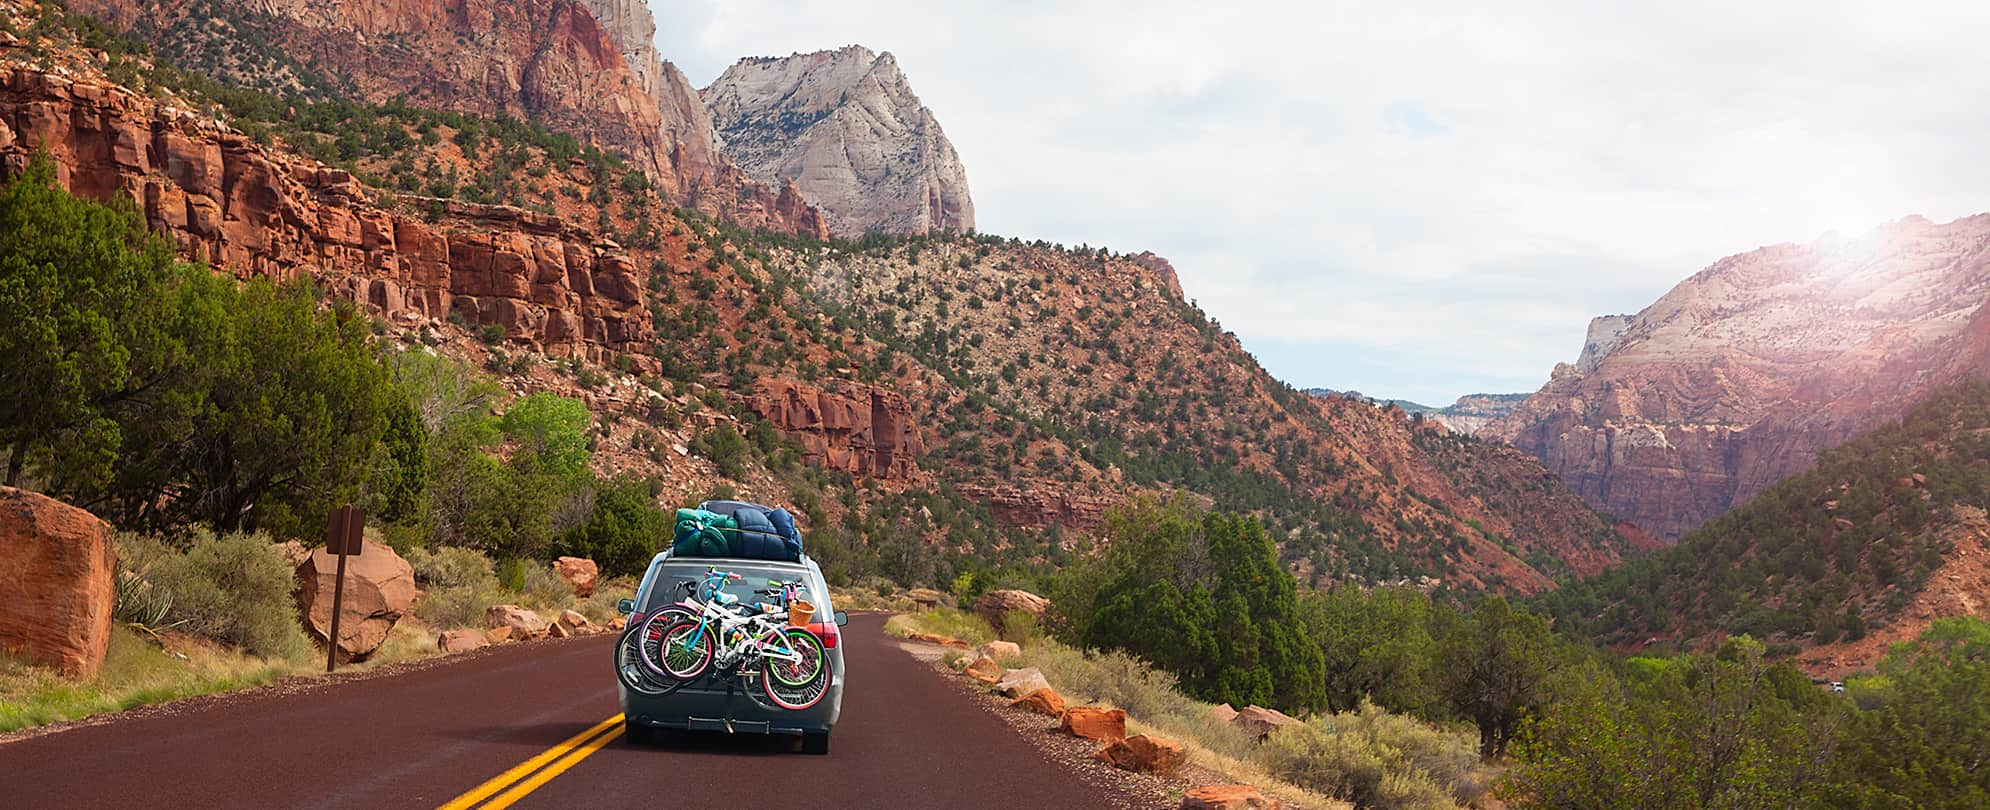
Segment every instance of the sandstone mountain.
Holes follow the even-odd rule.
[[[926,582],[957,564],[1042,570],[1062,563],[1105,509],[1137,495],[1174,493],[1265,519],[1292,573],[1311,583],[1409,581],[1454,590],[1542,591],[1559,574],[1589,574],[1620,559],[1629,542],[1523,452],[1439,430],[1361,401],[1312,399],[1270,378],[1233,336],[1183,299],[1171,267],[1158,257],[977,236],[876,237],[853,245],[798,238],[675,207],[632,165],[531,122],[337,98],[256,95],[176,69],[78,18],[66,47],[44,26],[21,48],[0,39],[0,169],[10,170],[45,148],[70,189],[99,200],[125,195],[187,255],[239,276],[306,277],[371,309],[384,344],[457,357],[494,375],[510,395],[551,390],[582,400],[596,415],[591,440],[599,473],[651,478],[664,502],[694,502],[717,491],[794,505],[811,527],[811,552],[833,573],[863,554],[900,582]],[[25,18],[19,0],[0,0],[0,11]]]
[[[297,0],[201,0],[156,4],[77,0],[75,7],[124,28],[175,63],[228,83],[270,93],[318,99],[352,97],[376,103],[395,101],[429,108],[527,119],[598,142],[633,161],[675,202],[752,224],[814,236],[823,235],[820,219],[793,191],[754,183],[720,157],[709,118],[680,72],[658,58],[651,44],[655,26],[644,3],[609,0],[406,0],[358,5]]]
[[[898,234],[918,234],[937,231],[965,232],[974,229],[974,212],[964,168],[933,114],[919,101],[892,55],[852,45],[841,49],[779,58],[748,58],[736,63],[702,92],[724,141],[724,152],[754,178],[771,186],[789,180],[825,211],[832,232],[850,238],[874,231]]]
[[[1826,237],[1808,245],[1780,244],[1724,259],[1693,276],[1635,316],[1610,316],[1593,322],[1579,363],[1558,365],[1547,385],[1487,431],[1542,459],[1589,503],[1665,539],[1675,539],[1815,462],[1820,451],[1892,419],[1940,383],[1990,373],[1990,236],[1990,214],[1939,224],[1911,216],[1855,238]]]

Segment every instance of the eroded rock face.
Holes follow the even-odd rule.
[[[108,0],[80,0],[72,6],[136,33],[167,57],[184,64],[216,65],[227,82],[279,92],[303,90],[313,83],[333,83],[344,93],[377,103],[399,98],[418,106],[494,116],[526,118],[604,145],[632,159],[674,202],[736,219],[745,225],[819,237],[828,232],[812,207],[782,206],[779,184],[758,185],[721,157],[710,118],[687,80],[653,50],[654,21],[640,0],[386,0],[363,3],[328,3],[317,0],[202,0],[184,3],[125,3]]]
[[[115,556],[108,524],[86,511],[40,494],[9,487],[0,487],[0,651],[28,662],[54,668],[68,676],[85,679],[95,677],[107,650],[115,596]]]
[[[382,644],[400,618],[411,608],[417,593],[412,567],[388,546],[364,540],[360,555],[348,556],[337,642],[339,661],[362,661]],[[339,560],[320,547],[297,568],[297,598],[306,628],[321,641],[329,639]]]
[[[1932,388],[1955,380],[1990,374],[1990,315],[1981,306],[1990,295],[1990,213],[1939,225],[1915,216],[1885,225],[1857,239],[1828,237],[1808,245],[1775,245],[1724,259],[1683,282],[1636,316],[1609,316],[1593,322],[1578,363],[1559,365],[1549,383],[1516,410],[1485,430],[1538,457],[1591,505],[1671,541],[1784,478],[1811,466],[1821,451],[1897,417]]]
[[[770,186],[793,180],[803,196],[824,210],[831,232],[854,237],[873,230],[892,233],[963,232],[974,228],[974,214],[965,171],[934,115],[917,99],[891,53],[878,54],[856,45],[840,49],[778,58],[750,58],[739,61],[703,92],[727,155],[753,178]]]
[[[919,475],[915,460],[925,450],[909,404],[899,393],[857,382],[834,380],[821,387],[786,380],[763,379],[746,404],[783,434],[800,442],[808,461],[826,468],[883,479],[910,479]]]
[[[969,484],[958,487],[962,495],[987,505],[995,518],[1007,525],[1031,528],[1046,528],[1053,525],[1076,530],[1088,530],[1101,525],[1105,511],[1121,502],[1117,497],[1055,486],[1025,487],[1006,484],[990,485]]]
[[[472,325],[500,324],[510,340],[557,354],[582,355],[604,362],[620,352],[640,354],[653,332],[636,266],[620,246],[582,225],[512,207],[447,202],[440,223],[431,224],[377,207],[348,173],[265,150],[239,133],[112,85],[68,79],[32,69],[0,68],[0,123],[19,135],[12,146],[0,147],[0,170],[18,172],[36,148],[47,148],[55,162],[59,181],[76,194],[103,201],[124,193],[139,202],[150,225],[175,241],[183,253],[241,277],[315,278],[325,290],[403,322],[445,318],[454,311]]]
[[[1263,795],[1257,788],[1247,785],[1234,784],[1230,785],[1212,785],[1194,788],[1185,792],[1179,810],[1278,810],[1280,803]]]

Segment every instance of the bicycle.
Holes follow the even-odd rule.
[[[804,600],[805,586],[799,581],[768,580],[768,588],[753,592],[777,599],[777,604],[743,604],[722,589],[725,583],[741,579],[737,574],[708,568],[697,598],[689,595],[694,583],[680,585],[687,593],[685,600],[663,609],[645,621],[637,638],[637,656],[653,676],[683,684],[711,672],[716,676],[736,675],[748,683],[747,694],[758,702],[789,710],[809,709],[825,696],[832,676],[830,660],[820,640],[806,628],[791,625],[787,607]]]

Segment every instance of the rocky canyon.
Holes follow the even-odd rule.
[[[1807,245],[1779,244],[1728,257],[1699,272],[1635,315],[1597,318],[1576,363],[1558,365],[1545,386],[1486,431],[1537,456],[1590,504],[1669,541],[1746,501],[1769,485],[1810,467],[1820,451],[1891,420],[1937,385],[1990,373],[1990,314],[1982,306],[1990,292],[1990,213],[1941,224],[1910,216],[1853,238],[1832,235]]]

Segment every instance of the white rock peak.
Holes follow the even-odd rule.
[[[757,181],[775,186],[793,179],[806,199],[822,208],[833,233],[849,237],[871,231],[906,233],[971,230],[975,223],[965,170],[937,120],[914,93],[892,55],[853,45],[838,49],[780,57],[745,58],[731,67],[701,94],[717,128],[724,153]]]

